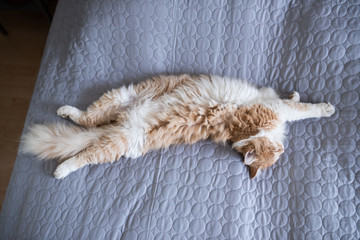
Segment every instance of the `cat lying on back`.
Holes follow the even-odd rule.
[[[264,169],[274,164],[284,151],[283,141],[284,127],[285,122],[311,118],[327,117],[333,115],[335,107],[327,103],[312,104],[299,102],[299,94],[295,91],[287,100],[281,100],[274,90],[267,88],[256,88],[243,81],[224,77],[203,75],[197,76],[182,75],[178,76],[158,76],[136,85],[124,86],[106,93],[97,101],[92,104],[85,112],[71,106],[64,106],[58,109],[58,115],[65,118],[69,118],[79,126],[71,126],[59,124],[45,125],[35,125],[24,135],[22,147],[24,152],[35,154],[42,159],[50,159],[57,158],[63,161],[57,168],[54,174],[55,178],[62,179],[72,172],[89,164],[112,162],[123,156],[135,158],[155,149],[165,148],[170,145],[183,143],[190,144],[209,138],[218,143],[231,142],[233,149],[244,155],[244,164],[249,167],[250,178],[254,177],[259,169]]]

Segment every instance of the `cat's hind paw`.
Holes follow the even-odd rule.
[[[56,169],[54,173],[54,177],[57,179],[62,179],[66,177],[70,172],[68,169],[60,164]]]
[[[78,109],[74,107],[67,105],[60,107],[57,111],[57,115],[63,118],[71,118],[79,116],[81,113],[82,112]]]
[[[335,113],[335,107],[329,103],[321,103],[321,112],[323,117],[329,117]]]
[[[72,158],[69,158],[71,159],[65,161],[59,165],[58,165],[56,169],[55,168],[54,177],[57,179],[62,179],[66,177],[69,174],[74,171],[78,169],[77,167],[72,164]]]

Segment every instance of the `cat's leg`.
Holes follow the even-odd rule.
[[[315,104],[307,103],[296,102],[291,100],[283,100],[281,105],[279,109],[279,113],[281,117],[284,121],[292,121],[301,120],[309,118],[313,118],[328,117],[332,115],[335,111],[335,107],[332,105],[328,103],[319,103]]]
[[[87,148],[81,152],[74,156],[66,160],[59,164],[54,173],[55,178],[60,179],[64,178],[69,174],[87,165],[93,164],[97,164],[109,162],[113,162],[117,160],[127,152],[128,144],[126,139],[122,136],[115,134],[110,137],[105,137],[101,139],[93,145]]]
[[[95,101],[93,104],[88,107],[86,111],[79,110],[78,108],[66,105],[58,109],[57,112],[58,115],[64,118],[69,118],[75,123],[81,126],[86,127],[93,127],[102,125],[107,124],[117,119],[118,116],[122,108],[126,108],[133,99],[135,94],[133,90],[127,87],[123,87],[121,88],[112,90],[108,92],[101,96],[99,100]]]
[[[172,90],[180,85],[185,82],[189,82],[195,80],[196,77],[191,76],[187,75],[183,74],[185,75],[161,75],[153,77],[145,81],[138,84],[132,86],[134,91],[140,98],[142,97],[151,98],[153,99],[158,97],[162,95],[167,92],[171,92]]]
[[[109,123],[117,119],[120,113],[124,108],[128,107],[131,102],[137,101],[141,98],[149,99],[158,97],[167,92],[171,91],[183,82],[192,81],[192,77],[188,75],[173,76],[169,76],[159,75],[161,76],[154,77],[138,84],[134,85],[124,86],[118,89],[111,90],[103,95],[100,99],[95,102],[85,111],[80,110],[75,107],[69,106],[64,106],[58,109],[57,114],[64,118],[69,118],[77,124],[84,127],[93,127]]]

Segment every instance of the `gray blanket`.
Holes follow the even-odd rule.
[[[360,179],[359,138],[360,7],[359,1],[280,1],[250,0],[246,1],[202,0],[195,1],[135,0],[128,1],[92,0],[60,0],[49,35],[36,85],[24,129],[34,123],[67,122],[56,116],[56,109],[65,104],[85,108],[107,90],[130,83],[144,81],[146,77],[158,74],[201,73],[215,74],[243,78],[260,86],[270,86],[283,93],[299,90],[302,100],[310,102],[326,101],[336,105],[336,114],[330,118],[292,123],[288,128],[288,139],[285,144],[286,150],[276,165],[251,181],[240,156],[228,147],[205,141],[192,145],[173,146],[168,149],[149,153],[138,159],[121,158],[117,163],[85,167],[60,181],[53,178],[56,161],[40,162],[33,156],[18,154],[0,217],[0,239],[233,239],[358,239],[360,222]]]

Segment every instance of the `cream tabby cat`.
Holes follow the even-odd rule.
[[[54,172],[55,178],[62,179],[72,172],[89,164],[96,164],[116,161],[122,156],[136,158],[152,150],[166,147],[170,145],[183,143],[190,144],[209,138],[218,143],[231,142],[233,148],[244,155],[244,164],[249,167],[250,177],[254,177],[259,169],[263,169],[274,164],[284,150],[283,141],[284,126],[285,122],[310,118],[329,117],[335,112],[335,107],[327,103],[312,104],[299,102],[299,96],[298,92],[293,92],[289,99],[281,100],[274,90],[267,88],[256,88],[243,81],[224,77],[203,75],[197,76],[182,75],[178,76],[158,76],[136,85],[124,86],[106,93],[97,101],[92,104],[85,112],[71,106],[64,106],[58,109],[58,115],[65,118],[69,118],[81,127],[58,124],[46,125],[33,125],[23,138],[22,150],[34,154],[43,159],[57,158],[63,161]]]

